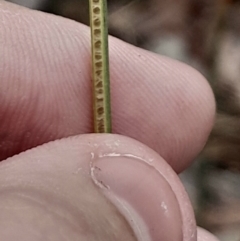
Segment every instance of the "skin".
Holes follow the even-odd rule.
[[[176,174],[187,167],[204,146],[214,121],[215,106],[212,91],[204,78],[190,67],[176,61],[136,48],[114,38],[110,38],[110,62],[112,101],[113,134],[85,134],[92,132],[91,88],[90,69],[90,32],[88,27],[72,21],[23,8],[6,2],[0,2],[0,12],[1,59],[0,64],[1,94],[0,123],[0,171],[0,236],[2,241],[27,240],[115,240],[133,241],[150,240],[217,241],[213,236],[202,230],[197,233],[193,212],[190,203],[182,185]],[[128,213],[123,206],[127,203],[131,207]],[[143,231],[139,234],[136,230],[138,226]],[[119,202],[119,198],[126,203]]]

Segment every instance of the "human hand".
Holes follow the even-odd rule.
[[[175,172],[179,172],[186,168],[202,148],[212,127],[215,109],[214,100],[210,87],[200,74],[186,65],[148,52],[134,47],[114,38],[110,38],[110,58],[112,101],[113,132],[122,135],[108,134],[86,134],[92,132],[90,33],[89,28],[72,21],[16,6],[5,2],[0,2],[1,24],[0,30],[1,42],[1,59],[0,64],[1,88],[0,159],[7,159],[0,163],[0,236],[2,241],[25,240],[87,240],[146,241],[150,240],[173,241],[212,241],[217,240],[200,228],[197,236],[193,212],[187,196]],[[133,137],[137,141],[123,136]],[[133,229],[138,238],[134,238]]]

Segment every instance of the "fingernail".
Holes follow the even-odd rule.
[[[91,162],[91,177],[96,185],[101,189],[106,196],[118,209],[128,222],[134,231],[138,241],[182,241],[183,237],[182,230],[182,220],[179,205],[175,195],[171,187],[164,177],[159,172],[156,168],[143,160],[135,156],[120,154],[119,155],[115,154],[115,156],[104,156]]]

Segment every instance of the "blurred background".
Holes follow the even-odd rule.
[[[222,241],[240,241],[240,107],[240,0],[108,0],[109,7],[109,30],[110,34],[141,48],[185,62],[198,70],[207,78],[215,93],[217,105],[217,116],[215,126],[205,148],[191,168],[184,172],[180,176],[188,192],[194,207],[198,224],[212,232]],[[13,0],[10,1],[31,8],[63,16],[83,23],[88,25],[88,0]]]

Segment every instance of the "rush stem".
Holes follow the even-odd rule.
[[[92,75],[93,97],[93,105],[94,127],[94,133],[111,133],[111,115],[110,92],[109,64],[108,43],[108,36],[107,13],[107,4],[106,0],[89,0],[90,8],[90,24],[91,28],[92,62]]]

